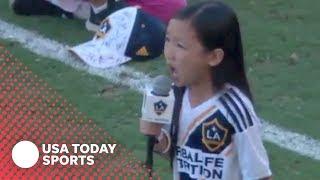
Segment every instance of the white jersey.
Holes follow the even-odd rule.
[[[180,118],[178,138],[176,154],[173,165],[174,167],[174,179],[204,179],[227,180],[254,180],[265,177],[271,176],[268,158],[261,139],[260,123],[259,119],[255,113],[250,100],[235,87],[228,85],[224,90],[210,99],[194,108],[190,106],[188,95],[188,89],[184,92]]]

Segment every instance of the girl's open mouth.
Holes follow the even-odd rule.
[[[170,73],[171,75],[175,77],[177,74],[176,69],[172,66],[169,67]]]

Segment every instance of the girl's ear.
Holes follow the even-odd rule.
[[[212,50],[209,55],[210,56],[209,59],[209,63],[208,61],[209,66],[213,67],[219,65],[223,59],[224,57],[224,52],[221,48],[217,48],[217,49]]]

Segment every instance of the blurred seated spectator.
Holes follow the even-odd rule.
[[[138,6],[144,11],[162,20],[162,22],[167,23],[174,14],[180,9],[186,6],[186,0],[10,0],[10,5],[16,14],[25,15],[50,15],[61,16],[65,17],[70,18],[76,17],[82,19],[87,19],[86,24],[86,28],[91,31],[97,31],[101,22],[103,21],[103,19],[115,11],[127,6]]]

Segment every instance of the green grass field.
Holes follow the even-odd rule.
[[[318,109],[320,100],[318,92],[320,88],[317,75],[320,63],[317,59],[320,55],[320,29],[318,9],[320,5],[320,1],[276,0],[267,1],[257,0],[248,1],[242,0],[228,0],[227,2],[235,8],[239,16],[243,34],[248,74],[254,94],[256,107],[260,116],[274,124],[284,127],[299,133],[306,134],[319,140],[320,136],[318,128],[320,124],[317,120],[320,116]],[[89,75],[85,72],[75,70],[56,61],[35,55],[23,48],[19,44],[0,39],[0,43],[7,48],[36,74],[37,74],[81,111],[93,118],[98,126],[103,127],[121,143],[125,145],[135,153],[137,157],[143,160],[145,156],[145,137],[138,132],[138,120],[140,113],[142,95],[125,87],[114,85],[99,77]],[[90,39],[92,35],[85,30],[83,21],[69,20],[51,17],[23,17],[14,15],[8,8],[8,2],[5,0],[0,2],[0,19],[16,24],[50,38],[69,45],[74,45]],[[269,154],[274,175],[274,179],[287,180],[298,179],[315,180],[320,178],[320,162],[296,154],[269,143],[265,143]],[[126,65],[153,76],[167,72],[163,57],[145,62],[131,62]],[[157,172],[165,179],[169,179],[171,175],[169,163],[157,156],[156,163]]]

